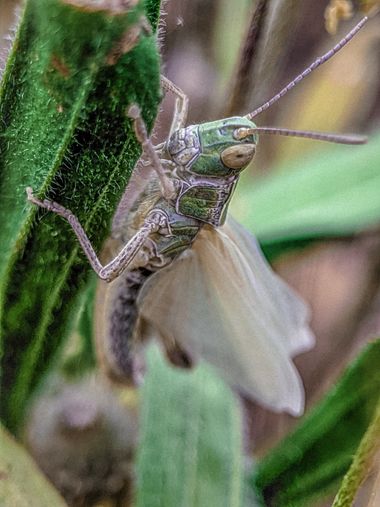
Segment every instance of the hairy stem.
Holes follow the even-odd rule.
[[[51,363],[64,338],[67,320],[73,308],[77,292],[86,280],[89,268],[69,227],[58,217],[40,210],[26,202],[25,187],[31,186],[38,197],[48,197],[71,209],[81,221],[97,250],[106,236],[111,217],[140,152],[126,110],[131,103],[138,103],[148,127],[152,126],[160,98],[158,57],[153,33],[159,10],[159,0],[119,2],[80,0],[29,0],[4,74],[0,95],[0,310],[3,362],[1,415],[6,425],[15,431],[20,425],[28,398]],[[145,4],[153,25],[145,17]]]

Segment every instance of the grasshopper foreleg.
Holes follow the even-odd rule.
[[[156,172],[160,182],[163,197],[168,200],[174,198],[176,194],[176,189],[173,181],[167,176],[163,167],[159,156],[154,146],[149,138],[145,124],[142,118],[140,109],[135,103],[129,107],[128,114],[133,120],[136,137],[140,143],[144,152],[147,156],[151,164],[151,166]]]
[[[129,265],[145,242],[149,235],[162,229],[170,229],[166,215],[159,210],[153,210],[145,220],[142,226],[115,257],[107,264],[103,267],[87,235],[76,216],[68,209],[55,202],[46,199],[42,201],[35,197],[31,188],[28,186],[27,191],[28,200],[38,206],[53,212],[63,217],[68,221],[93,269],[101,279],[110,282],[119,276]]]
[[[161,85],[166,91],[170,91],[176,95],[175,109],[169,135],[170,136],[176,131],[184,127],[186,123],[188,112],[188,106],[189,100],[186,94],[177,86],[173,83],[167,78],[161,74]]]

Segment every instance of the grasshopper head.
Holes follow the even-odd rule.
[[[243,117],[233,117],[208,123],[200,124],[199,131],[200,144],[202,148],[202,154],[197,163],[202,163],[205,165],[212,161],[216,173],[211,175],[218,176],[223,174],[236,174],[245,168],[251,161],[255,155],[258,138],[257,133],[251,133],[250,129],[255,129],[255,123]],[[196,171],[196,163],[191,169]]]
[[[168,152],[172,160],[192,173],[212,177],[221,177],[234,175],[246,167],[253,158],[258,140],[258,135],[254,132],[255,124],[249,119],[242,117],[234,117],[202,124],[190,126],[175,132],[169,140],[167,147]]]

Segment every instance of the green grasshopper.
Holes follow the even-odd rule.
[[[152,338],[158,338],[171,362],[185,369],[200,359],[204,359],[216,367],[229,383],[273,410],[300,414],[303,409],[303,386],[292,360],[293,356],[312,347],[314,339],[308,325],[310,312],[297,295],[270,269],[253,237],[231,218],[226,219],[228,206],[241,172],[253,159],[260,134],[276,134],[349,144],[360,144],[367,141],[362,136],[318,133],[256,126],[252,119],[270,107],[312,71],[329,59],[351,40],[368,19],[364,17],[336,46],[315,61],[276,95],[249,114],[186,127],[188,101],[184,93],[166,78],[162,78],[162,86],[176,95],[176,109],[167,141],[155,147],[151,142],[137,104],[129,108],[137,138],[142,146],[144,157],[138,164],[113,219],[111,239],[108,245],[112,258],[107,264],[102,265],[79,221],[69,210],[52,201],[37,199],[28,187],[28,199],[35,204],[60,215],[69,222],[93,269],[102,280],[111,284],[101,283],[97,298],[96,329],[98,354],[109,375],[124,382],[134,382],[138,374],[139,346]]]

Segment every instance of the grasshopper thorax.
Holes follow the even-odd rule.
[[[246,130],[256,128],[254,123],[245,117],[234,117],[203,124],[190,126],[176,131],[170,138],[167,145],[167,152],[171,159],[179,166],[194,174],[211,177],[223,177],[236,175],[247,166],[254,156],[258,139],[257,134],[240,135]]]
[[[187,127],[178,130],[170,138],[166,146],[167,154],[175,164],[177,169],[176,173],[178,185],[178,193],[175,199],[175,209],[177,213],[217,227],[224,223],[229,203],[241,171],[249,164],[255,153],[258,137],[255,131],[255,126],[248,118],[234,117],[226,119]]]

